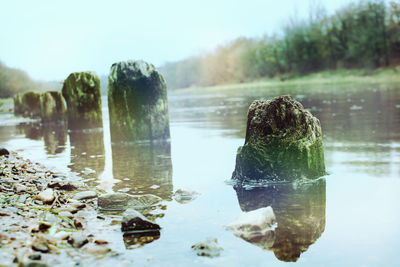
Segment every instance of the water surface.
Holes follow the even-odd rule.
[[[296,87],[231,89],[223,88],[216,92],[204,91],[173,91],[169,93],[169,102],[171,125],[171,142],[151,144],[111,144],[106,98],[103,98],[103,129],[68,132],[64,125],[41,125],[32,121],[26,122],[7,114],[1,114],[0,133],[0,145],[12,150],[18,150],[21,155],[67,173],[85,178],[87,182],[105,191],[117,191],[139,194],[149,193],[157,195],[164,199],[164,209],[160,211],[156,221],[162,228],[159,237],[142,246],[137,246],[117,232],[110,234],[111,245],[122,257],[141,265],[172,266],[202,265],[221,266],[275,266],[293,264],[304,266],[392,266],[400,264],[398,253],[400,249],[400,207],[400,95],[400,86],[392,84],[351,84],[339,86],[329,85]],[[247,108],[254,99],[267,99],[282,94],[290,94],[321,120],[327,170],[330,174],[314,183],[274,185],[260,188],[236,188],[228,183],[234,169],[237,148],[244,143]],[[244,240],[225,230],[224,226],[241,213],[271,205],[279,224],[274,234],[258,240]],[[199,258],[191,249],[191,245],[214,236],[224,250],[219,258]],[[195,200],[185,205],[172,200],[173,191],[180,188],[194,190],[202,194]]]

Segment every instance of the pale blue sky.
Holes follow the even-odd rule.
[[[142,59],[158,66],[168,61],[174,61],[206,52],[239,36],[258,37],[267,34],[278,33],[289,17],[295,14],[301,18],[307,17],[310,3],[322,2],[329,14],[353,0],[327,0],[323,1],[297,0],[245,0],[241,1],[229,0],[203,0],[199,1],[179,0],[134,0],[128,1],[116,0],[110,1],[68,0],[64,1],[54,0],[0,0],[0,60],[7,65],[25,70],[33,79],[48,80],[64,80],[70,72],[89,70],[102,74],[107,74],[113,62],[130,59]]]

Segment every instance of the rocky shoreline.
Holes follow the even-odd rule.
[[[97,196],[103,193],[89,188],[82,180],[70,180],[67,176],[47,169],[42,165],[20,157],[17,153],[11,152],[0,156],[0,257],[1,261],[0,266],[44,266],[61,265],[66,266],[91,265],[100,258],[106,260],[107,262],[118,259],[120,266],[122,260],[118,257],[118,251],[112,250],[114,240],[107,234],[121,231],[121,215],[100,213],[97,208]]]

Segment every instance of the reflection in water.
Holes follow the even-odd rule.
[[[24,134],[26,138],[34,140],[41,140],[43,136],[43,133],[41,127],[39,123],[19,123],[21,124],[17,125],[18,134]]]
[[[102,129],[91,129],[93,130],[75,131],[71,131],[69,134],[70,138],[71,150],[71,163],[70,167],[73,172],[81,173],[81,177],[88,178],[98,177],[100,173],[104,172],[105,162],[105,155],[103,133]]]
[[[275,214],[278,226],[275,230],[274,238],[270,233],[264,238],[260,238],[256,240],[246,240],[265,249],[272,250],[278,259],[287,262],[295,262],[305,250],[319,238],[324,231],[325,227],[326,186],[325,179],[320,179],[312,183],[299,185],[291,184],[273,185],[247,190],[242,187],[235,187],[240,207],[243,211],[247,212],[264,207],[271,206]]]
[[[41,140],[43,137],[46,153],[50,155],[55,155],[61,153],[65,150],[67,139],[67,128],[66,124],[61,123],[53,124],[27,123],[20,123],[17,127],[18,133],[24,133],[26,138],[34,140]]]
[[[123,181],[114,185],[114,191],[126,191],[133,194],[143,194],[148,193],[156,195],[165,200],[171,200],[173,188],[172,179],[172,172],[171,151],[169,142],[156,142],[158,143],[135,144],[128,144],[120,143],[112,144],[113,174],[114,178]]]
[[[160,231],[151,231],[153,232],[148,232],[132,234],[124,234],[123,237],[124,243],[126,248],[128,249],[132,249],[142,247],[147,244],[159,239],[160,237]]]
[[[53,155],[61,153],[65,150],[65,146],[67,141],[67,133],[68,129],[66,124],[61,124],[59,125],[46,125],[42,127],[43,131],[44,141],[45,147],[47,154]]]

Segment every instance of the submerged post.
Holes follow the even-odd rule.
[[[323,150],[321,126],[319,120],[308,111],[298,102],[292,99],[291,96],[281,96],[270,100],[256,100],[249,106],[247,125],[245,144],[238,149],[235,169],[233,173],[232,179],[247,181],[261,180],[280,181],[291,181],[302,177],[313,179],[321,176],[325,174],[324,154]]]
[[[98,76],[90,72],[76,72],[69,75],[65,81],[62,90],[62,94],[67,102],[68,126],[70,129],[93,128],[97,128],[102,127],[102,118],[101,101],[100,82]]]
[[[62,92],[54,91],[48,91],[46,92],[41,94],[40,99],[40,104],[41,116],[42,122],[49,122],[62,121],[66,120],[67,111],[65,102],[64,98],[61,93]]]
[[[163,77],[154,66],[143,61],[127,61],[113,64],[111,68],[109,78],[108,103],[109,107],[111,136],[113,142],[124,141],[157,140],[164,140],[169,139],[170,135],[169,126],[169,119],[167,95],[167,87]]]
[[[13,97],[14,105],[14,114],[17,115],[21,115],[24,117],[29,117],[34,118],[39,117],[41,113],[40,100],[40,93],[39,93],[31,91],[29,92],[21,93],[16,95]]]

